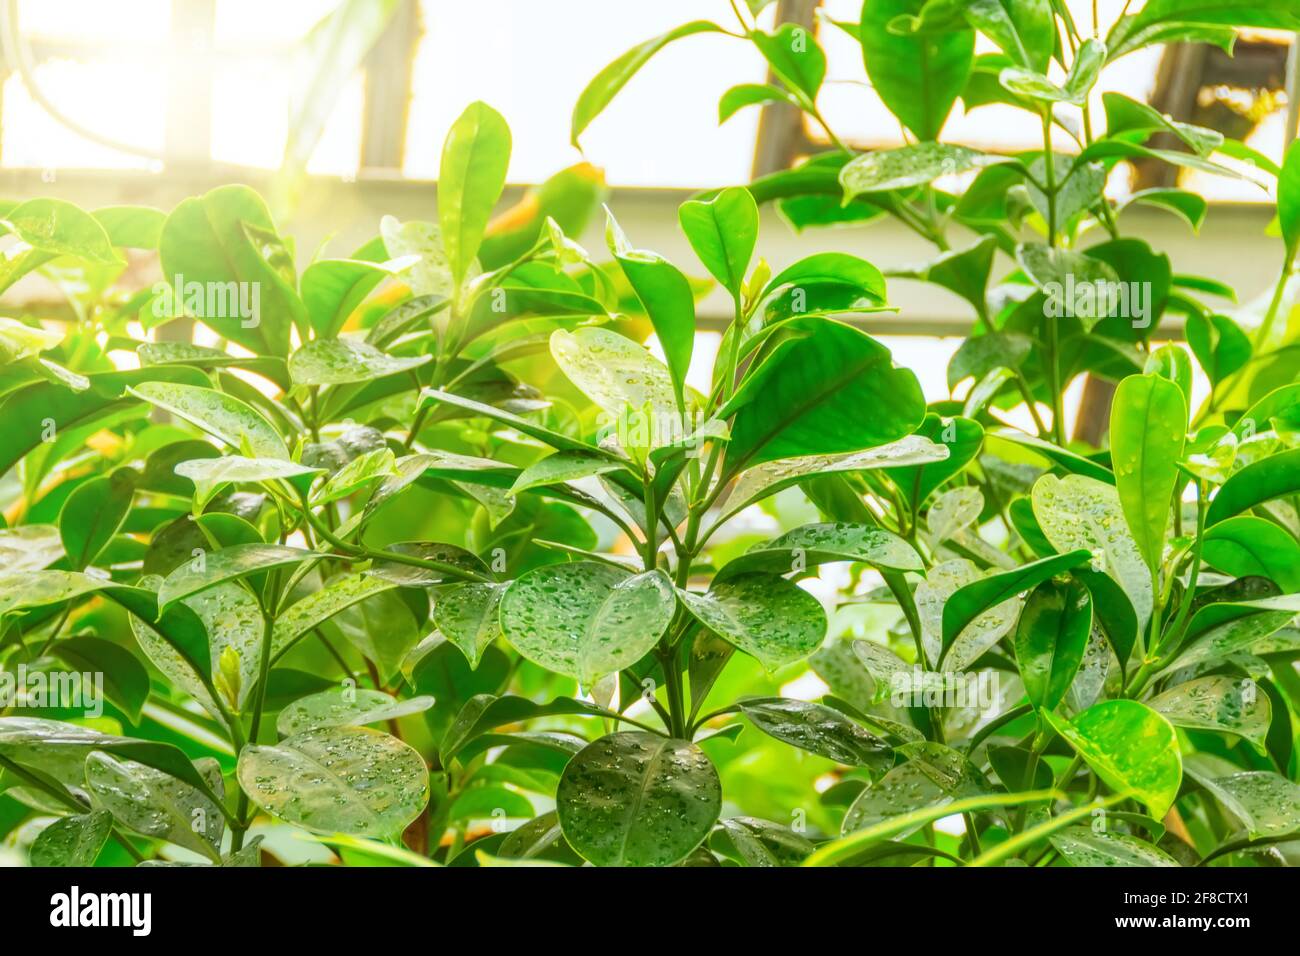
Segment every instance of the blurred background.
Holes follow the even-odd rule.
[[[653,248],[691,270],[694,261],[676,226],[676,206],[696,189],[740,183],[826,146],[794,110],[781,106],[742,111],[720,127],[717,98],[734,84],[764,82],[766,67],[754,49],[722,35],[691,37],[660,52],[583,137],[584,153],[569,143],[569,115],[582,88],[604,66],[631,46],[694,18],[733,22],[728,0],[660,0],[654,3],[564,0],[0,0],[3,60],[0,66],[0,196],[56,196],[91,208],[128,202],[164,208],[223,183],[244,181],[270,197],[283,231],[296,237],[300,267],[324,244],[340,255],[374,235],[381,215],[432,219],[440,147],[449,124],[471,100],[484,99],[504,114],[514,133],[510,202],[561,171],[601,190],[638,246]],[[1259,31],[1240,35],[1233,58],[1210,46],[1155,47],[1124,58],[1105,72],[1093,96],[1117,89],[1180,119],[1222,130],[1278,161],[1295,125],[1295,103],[1287,94],[1293,36]],[[1236,286],[1244,303],[1273,283],[1279,263],[1276,242],[1265,235],[1272,198],[1253,184],[1182,170],[1177,184],[1203,193],[1213,204],[1199,238],[1173,216],[1136,209],[1126,215],[1126,229],[1169,253],[1178,272],[1217,275]],[[902,133],[864,80],[859,47],[832,22],[858,20],[860,0],[783,0],[762,12],[761,25],[790,21],[814,27],[830,61],[821,110],[842,138],[860,148],[900,145]],[[863,324],[889,340],[899,362],[916,367],[931,399],[945,396],[944,366],[972,320],[966,304],[934,287],[899,280],[890,284],[899,313],[866,317]],[[799,236],[769,210],[759,251],[776,267],[824,247],[857,253],[887,268],[925,261],[933,250],[890,219],[856,229]],[[995,103],[952,116],[944,140],[1005,152],[1032,148],[1040,132],[1033,117]],[[1112,196],[1172,182],[1173,169],[1118,166],[1108,187]],[[727,315],[723,302],[701,308],[706,334]],[[9,291],[5,302],[50,294],[34,281]],[[1124,0],[1099,0],[1103,24],[1118,16]],[[1079,22],[1091,23],[1092,0],[1069,0]],[[595,219],[584,239],[593,250],[603,248]]]

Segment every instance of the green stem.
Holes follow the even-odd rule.
[[[456,579],[481,583],[494,583],[492,578],[471,570],[442,562],[424,559],[389,551],[376,551],[361,545],[351,544],[336,536],[314,515],[308,502],[304,498],[298,507],[317,535],[336,549],[352,557],[375,561],[384,561],[432,570]]]

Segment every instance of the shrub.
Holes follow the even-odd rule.
[[[309,831],[347,862],[701,865],[1031,864],[1161,866],[1285,859],[1300,819],[1293,744],[1300,575],[1300,397],[1291,332],[1276,327],[1300,231],[1300,152],[1279,169],[1241,145],[1108,94],[1102,133],[1086,98],[1104,64],[1153,41],[1230,39],[1233,24],[1295,27],[1287,8],[1211,4],[1194,24],[1160,1],[1089,38],[1054,3],[867,2],[860,27],[867,76],[911,137],[905,147],[857,154],[839,144],[795,168],[685,202],[679,223],[701,267],[734,305],[707,390],[689,385],[700,284],[607,221],[608,264],[576,243],[586,215],[534,203],[493,226],[511,147],[504,119],[478,103],[454,124],[443,153],[437,223],[383,220],[379,236],[345,259],[316,257],[302,272],[262,201],[246,187],[226,186],[163,213],[135,207],[86,212],[53,198],[8,204],[6,285],[47,265],[116,276],[126,250],[156,250],[163,280],[125,295],[84,293],[74,329],[1,319],[5,573],[0,579],[0,662],[21,678],[0,722],[0,801],[47,823],[27,848],[33,863],[67,865],[153,859],[167,843],[213,864],[256,865],[262,843],[283,859],[282,826]],[[1254,161],[1254,174],[1276,179],[1286,268],[1254,334],[1206,304],[1228,287],[1174,272],[1167,257],[1119,231],[1124,207],[1145,201],[1200,224],[1205,200],[1174,188],[1114,201],[1101,191],[1117,161],[1145,157],[1231,174],[1215,153]],[[759,254],[759,205],[773,201],[801,229],[894,216],[935,244],[938,258],[907,275],[964,297],[978,324],[947,370],[954,398],[927,404],[918,382],[850,317],[887,308],[886,278],[871,262],[823,247],[775,274]],[[826,65],[814,38],[793,24],[765,34],[738,10],[739,34],[771,63],[775,85],[735,87],[720,108],[785,101],[824,125],[816,104]],[[1044,150],[1000,157],[937,141],[956,98],[1025,108],[1042,119]],[[1083,373],[1117,382],[1104,449],[1066,440],[1062,394]],[[723,27],[696,22],[629,52],[595,79],[574,110],[575,139],[665,42]],[[1160,331],[1177,314],[1212,393],[1193,414],[1191,358]],[[1052,148],[1054,125],[1080,140],[1077,154]],[[974,57],[977,32],[1002,51]],[[960,834],[934,824],[961,815]],[[1170,133],[1181,149],[1147,145]]]

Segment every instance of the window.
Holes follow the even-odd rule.
[[[762,113],[745,109],[719,127],[716,110],[719,96],[733,84],[763,82],[768,69],[754,49],[731,38],[703,33],[662,50],[583,135],[584,154],[569,143],[569,116],[581,90],[600,69],[632,46],[693,18],[734,23],[729,0],[665,0],[650,5],[593,0],[540,3],[521,0],[401,0],[388,24],[388,37],[341,87],[306,167],[309,173],[350,177],[366,167],[420,180],[435,177],[444,130],[467,101],[484,98],[505,114],[516,136],[511,181],[533,183],[584,158],[603,169],[613,186],[698,188],[746,180],[752,167]],[[303,37],[340,3],[332,0],[19,0],[16,50],[26,56],[37,90],[16,70],[3,79],[0,166],[33,169],[95,168],[159,172],[171,166],[212,164],[268,170],[280,167],[290,126],[291,78],[302,75]],[[1286,134],[1285,59],[1290,36],[1244,33],[1234,59],[1211,49],[1195,60],[1169,64],[1161,47],[1130,54],[1109,68],[1093,97],[1096,114],[1105,90],[1158,101],[1168,112],[1228,131],[1277,160]],[[860,47],[837,23],[857,22],[861,0],[821,0],[817,31],[830,61],[821,110],[842,138],[869,148],[899,145],[903,134],[864,79]],[[965,113],[959,105],[946,125],[945,138],[989,150],[1032,149],[1039,136],[1034,117],[1009,107],[991,104]],[[1255,185],[1185,171],[1180,182],[1215,199],[1264,199]],[[774,127],[776,136],[798,137],[803,152],[825,143],[822,130]],[[1093,0],[1069,0],[1080,30],[1091,31]],[[1103,25],[1119,15],[1125,0],[1098,0]],[[1160,81],[1172,69],[1183,79],[1171,93]],[[779,4],[762,12],[762,25],[774,23]],[[1061,132],[1060,148],[1073,145]],[[981,39],[978,53],[993,50]]]

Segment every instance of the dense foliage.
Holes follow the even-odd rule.
[[[1105,31],[1048,0],[867,0],[860,23],[825,23],[860,39],[868,79],[908,133],[907,146],[858,154],[841,143],[795,168],[685,202],[679,224],[698,259],[681,270],[606,219],[607,259],[576,243],[599,199],[587,167],[565,171],[496,219],[512,143],[504,119],[480,102],[459,117],[443,148],[436,223],[383,219],[378,236],[345,258],[302,257],[249,188],[228,185],[163,212],[126,206],[87,212],[53,198],[3,204],[8,241],[0,288],[36,272],[65,289],[73,319],[0,318],[0,504],[0,663],[15,680],[0,717],[0,833],[35,865],[179,861],[256,866],[264,851],[282,862],[659,865],[1270,865],[1295,859],[1300,821],[1295,744],[1300,646],[1300,330],[1288,317],[1287,280],[1300,243],[1300,151],[1283,165],[1113,93],[1095,118],[1088,95],[1105,65],[1148,44],[1188,40],[1231,46],[1236,25],[1300,28],[1297,4],[1149,2]],[[1121,229],[1129,205],[1157,205],[1200,227],[1205,200],[1172,187],[1111,200],[1102,191],[1116,163],[1140,158],[1257,179],[1278,197],[1281,279],[1254,329],[1218,311],[1233,289],[1216,279],[1178,274],[1168,257]],[[758,207],[772,202],[798,230],[894,217],[936,245],[936,258],[893,279],[934,283],[968,301],[976,326],[947,369],[952,398],[927,404],[916,377],[850,318],[889,307],[885,275],[814,231],[807,256],[776,272],[762,259]],[[712,31],[755,45],[772,68],[773,85],[737,85],[721,101],[721,120],[748,104],[790,103],[816,123],[826,61],[813,34],[791,23],[765,33],[752,21],[769,3],[751,0],[732,25],[695,22],[627,52],[593,80],[574,110],[574,141],[667,42]],[[968,109],[1003,102],[1041,118],[1043,149],[1005,157],[939,141],[957,99]],[[1117,382],[1105,448],[1068,440],[1062,395],[1083,374]],[[706,389],[690,386],[698,297],[719,287],[735,306]],[[1213,389],[1194,409],[1192,357]],[[1189,346],[1156,345],[1181,316]],[[974,55],[977,33],[1000,52]]]

